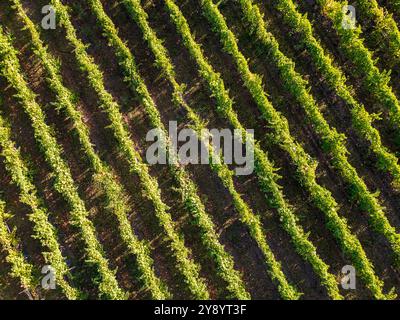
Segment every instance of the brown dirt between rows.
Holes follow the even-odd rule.
[[[164,108],[160,108],[163,110],[164,110]],[[147,75],[147,72],[146,73]],[[156,102],[157,102],[157,101],[156,100]]]
[[[55,33],[47,32],[45,37],[52,51],[62,58],[65,83],[81,96],[79,105],[91,130],[92,139],[103,158],[112,165],[132,198],[130,202],[135,214],[130,218],[139,237],[153,241],[155,265],[157,272],[165,279],[177,297],[184,297],[185,291],[180,288],[178,278],[174,273],[173,262],[168,256],[168,247],[159,237],[160,231],[151,212],[151,205],[142,198],[137,180],[125,174],[126,163],[117,155],[111,135],[107,130],[102,130],[108,123],[103,114],[97,110],[95,94],[85,86],[86,82],[77,69],[72,53],[64,40],[62,32]],[[238,269],[242,271],[247,286],[254,298],[278,298],[276,290],[269,280],[259,251],[242,225],[237,220],[236,214],[231,206],[229,197],[215,176],[202,166],[188,168],[199,188],[200,193],[221,234],[221,241],[234,256]],[[268,241],[292,281],[305,291],[305,298],[320,298],[325,295],[318,286],[318,281],[308,266],[295,254],[287,236],[278,226],[278,220],[266,206],[253,178],[236,180],[238,190],[257,212],[268,214],[264,220]],[[139,144],[142,154],[145,149],[143,138],[149,127],[142,110],[122,82],[112,51],[100,38],[100,32],[91,28],[94,24],[92,18],[82,21],[86,16],[74,16],[74,24],[79,27],[79,35],[92,44],[89,50],[105,72],[106,84],[121,105],[130,124],[133,140]],[[177,77],[188,85],[188,102],[210,119],[210,127],[227,127],[209,108],[213,103],[198,76],[195,68],[179,40],[160,2],[156,1],[156,5],[147,7],[152,25],[163,38],[177,68]],[[346,263],[330,236],[324,229],[322,221],[317,218],[321,215],[309,202],[307,196],[293,180],[294,170],[284,154],[275,148],[265,139],[263,143],[281,170],[283,187],[289,202],[300,206],[296,212],[301,212],[301,222],[307,230],[312,230],[311,238],[336,273]],[[120,8],[113,8],[107,1],[106,8],[120,29],[122,38],[128,40],[128,44],[140,61],[140,68],[153,97],[159,107],[165,124],[168,119],[183,119],[184,113],[174,111],[170,102],[170,89],[158,76],[157,70],[152,66],[152,59],[138,29]],[[200,14],[186,3],[182,8],[196,32],[197,40],[203,35],[202,41],[207,55],[223,76],[232,92],[236,93],[237,105],[250,106],[239,110],[241,118],[258,132],[265,133],[265,128],[260,122],[251,99],[235,81],[238,77],[227,76],[235,73],[229,58],[221,54],[216,36],[211,36],[206,23],[199,24]],[[171,213],[179,223],[187,243],[193,250],[196,260],[201,261],[203,274],[208,280],[214,297],[224,296],[226,292],[220,291],[209,282],[220,284],[213,267],[208,262],[195,231],[181,206],[176,193],[170,190],[174,184],[164,168],[152,167],[150,172],[158,177],[165,201],[172,206]],[[112,221],[102,212],[93,212],[93,218],[101,240],[112,263],[118,266],[120,280],[126,288],[135,289],[129,281],[134,279],[123,260],[127,259],[117,239],[109,226]],[[66,149],[65,153],[73,169],[74,177],[82,176],[79,183],[89,207],[97,208],[101,206],[100,200],[87,198],[93,191],[85,192],[90,184],[90,177],[71,138],[64,134],[59,134],[59,140]],[[25,132],[19,135],[21,146],[27,146],[25,154],[35,155],[35,162],[43,178],[37,182],[54,212],[66,211],[63,204],[57,204],[51,192],[51,184],[46,177],[45,164],[33,147],[32,134],[27,133],[27,119],[19,126]],[[317,139],[313,138],[310,130],[306,126],[295,129],[293,133],[307,142],[313,141],[311,149],[321,159]],[[51,107],[47,111],[49,122],[66,132],[70,125],[63,118],[50,111]],[[330,186],[338,182],[328,165],[324,165],[323,170],[329,174],[329,178],[323,179],[323,183]],[[76,252],[77,244],[70,240],[65,251],[70,258],[72,246]],[[51,100],[39,83],[40,99]],[[274,86],[272,96],[278,100],[279,89]],[[290,123],[301,123],[293,114],[289,119]],[[92,284],[84,283],[84,287],[94,294]],[[68,235],[74,234],[64,224],[62,230]],[[340,203],[347,202],[341,192]],[[133,297],[139,298],[144,295],[135,292]],[[339,182],[333,189],[340,190],[341,186]],[[39,4],[34,10],[37,18]],[[81,258],[75,257],[74,261],[78,264]],[[363,292],[355,297],[366,297]],[[276,75],[272,72],[271,76],[275,81]],[[276,104],[282,107],[283,101]]]
[[[210,178],[210,172],[202,167],[197,168],[205,170],[198,170],[193,175],[196,182],[201,181],[208,181],[207,186],[202,185],[207,188],[207,194],[202,197],[206,205],[207,212],[211,212],[213,217],[225,215],[222,211],[214,214],[215,210],[221,211],[214,205],[218,202],[220,207],[224,207],[226,212],[230,215],[231,213],[231,209],[229,209],[229,201],[226,206],[221,204],[221,188],[220,184],[211,183],[212,186],[216,185],[219,186],[216,190],[210,189],[209,176]],[[167,119],[176,120],[176,115],[168,114],[168,112],[172,110],[170,102],[171,96],[169,94],[162,99],[161,95],[157,94],[162,91],[161,87],[158,88],[156,85],[149,88],[159,108],[162,112],[163,119]],[[189,226],[183,226],[185,237],[191,245],[199,243],[198,235],[192,231],[196,231],[188,225]],[[137,52],[132,48],[138,61],[140,61],[140,65],[147,65],[151,66],[151,62],[146,63],[146,56],[145,52],[141,54]],[[148,82],[149,83],[156,84],[158,72],[154,70],[146,70],[141,74],[152,75]],[[202,264],[204,270],[204,274],[209,274],[205,268],[211,267],[210,262],[206,260]],[[133,39],[129,44],[133,43],[134,39],[132,35],[136,35],[132,31],[130,24],[129,27],[129,34],[126,38]],[[222,297],[227,294],[221,292],[216,295]],[[200,253],[200,257],[205,257],[205,252]],[[221,222],[221,227],[223,227],[224,220],[220,218]],[[121,18],[115,19],[115,21],[121,22]],[[225,231],[221,230],[223,239]],[[178,119],[183,117],[178,113]],[[202,195],[202,187],[200,184],[200,190]],[[214,198],[214,201],[210,201],[210,198]],[[121,28],[121,33],[123,33],[123,28]],[[218,199],[214,196],[218,194]],[[193,251],[198,253],[198,249]],[[243,232],[239,229],[238,233]],[[228,234],[231,231],[227,230]],[[211,202],[215,203],[210,205]],[[213,180],[216,180],[214,176]],[[220,230],[219,226],[217,230]],[[123,38],[125,39],[125,34]]]
[[[78,249],[80,244],[74,239],[76,235],[71,229],[68,222],[68,213],[66,205],[60,197],[54,190],[52,186],[52,179],[49,174],[50,170],[36,144],[34,138],[33,129],[31,128],[30,121],[27,116],[22,110],[16,100],[9,97],[14,93],[9,91],[7,92],[8,103],[6,103],[7,109],[5,113],[9,115],[11,119],[13,131],[13,138],[17,145],[21,147],[21,151],[24,156],[29,155],[29,163],[34,173],[34,181],[39,190],[39,194],[45,199],[46,205],[50,213],[50,221],[57,227],[59,234],[61,246],[64,253],[68,258],[67,263],[78,269],[73,271],[78,277],[87,278],[83,275],[80,275],[80,265],[79,261],[84,261]],[[47,93],[43,87],[41,76],[41,70],[25,46],[28,41],[25,35],[21,33],[18,23],[15,23],[17,27],[12,29],[13,34],[17,36],[14,44],[21,53],[19,57],[21,61],[22,67],[31,81],[30,83],[35,91]],[[48,101],[43,100],[43,95],[38,97],[38,101],[44,106]],[[78,246],[76,248],[72,245],[75,241]],[[9,26],[12,21],[7,19]],[[18,195],[18,191],[14,194]]]
[[[20,283],[16,279],[11,277],[10,275],[11,269],[10,271],[10,266],[6,261],[6,255],[4,251],[0,251],[0,300],[27,300],[29,297],[20,291],[24,290],[20,287]]]
[[[331,105],[333,100],[335,107],[335,112],[330,108],[324,109],[324,113],[330,123],[348,136],[348,146],[351,153],[349,160],[354,165],[372,191],[375,191],[377,187],[382,191],[380,199],[384,199],[384,204],[388,209],[388,216],[395,226],[398,226],[398,217],[396,213],[398,210],[398,203],[397,198],[390,185],[390,177],[378,173],[373,164],[371,157],[365,157],[366,144],[359,139],[351,129],[350,117],[344,105],[327,87],[318,77],[316,71],[310,68],[311,64],[309,58],[303,59],[305,54],[297,52],[295,54],[291,52],[292,56],[296,56],[296,65],[299,69],[299,61],[300,63],[300,70],[308,76],[312,81],[312,93],[323,101],[324,105]],[[366,220],[361,227],[357,227],[356,232],[363,231],[359,236],[362,243],[367,243],[366,251],[373,256],[373,262],[377,257],[378,274],[383,274],[382,277],[397,284],[398,274],[392,267],[391,270],[384,269],[391,262],[390,257],[390,250],[386,249],[384,253],[380,252],[382,248],[373,249],[373,254],[371,251],[370,245],[377,242],[381,246],[387,247],[384,240],[374,235],[370,235],[364,234],[367,229]],[[351,211],[354,218],[348,217],[350,223],[357,226],[360,223],[359,218],[359,214],[354,214],[354,209]],[[289,34],[288,30],[282,29],[282,25],[279,20],[279,25],[283,34]],[[286,54],[287,50],[287,43],[284,47]],[[305,146],[310,147],[309,142]],[[341,211],[348,212],[346,209]]]
[[[203,40],[203,39],[207,39],[211,38],[212,36],[208,34],[206,33],[209,31],[208,30],[206,26],[203,34],[203,31],[202,29],[200,32],[201,24],[197,23],[194,27],[196,35]],[[220,49],[216,48],[215,49],[215,45],[207,43],[201,41],[205,49],[209,49],[209,51],[207,51],[207,55],[208,57],[212,54],[209,52],[215,52]],[[194,20],[194,19],[191,13],[194,15],[197,13],[199,16],[199,13],[191,7],[185,11],[185,9],[183,10],[184,12],[187,16],[190,16],[190,21]],[[294,268],[300,268],[299,265],[302,265],[301,261],[297,261],[296,259],[296,263],[293,263],[292,266],[297,266]],[[228,72],[232,72],[232,69],[227,66],[227,65],[223,63],[220,65],[222,65],[224,69],[228,70]],[[252,192],[258,193],[257,192],[256,190],[258,189],[256,185],[253,180],[253,184],[249,184],[253,186]],[[281,245],[282,245],[283,242],[287,245],[289,244],[289,238],[288,240],[287,238],[283,241],[278,243]],[[162,6],[160,6],[159,9],[155,8],[154,11],[161,11]],[[265,202],[262,197],[259,198],[261,203]],[[237,90],[231,90],[231,92],[238,92],[240,91],[236,89],[238,88],[234,88]],[[242,194],[243,188],[238,187],[239,190]],[[285,261],[285,267],[290,264]],[[274,223],[276,229],[277,226],[276,221],[276,219]],[[236,76],[235,78],[233,75],[232,79],[237,79],[238,77]],[[179,61],[183,61],[181,60],[187,61],[184,59],[179,59]],[[207,34],[207,37],[207,38],[204,36],[202,35],[205,34]],[[262,211],[267,211],[264,205],[264,210]],[[291,248],[289,249],[284,248],[287,250],[292,250]],[[304,269],[301,273],[305,273]],[[321,294],[319,291],[319,295],[321,298]],[[208,25],[203,23],[203,25],[207,26]],[[277,239],[275,236],[276,236],[274,233],[274,238]],[[213,45],[212,49],[209,48]],[[281,248],[277,250],[279,251],[282,249]],[[165,32],[166,35],[169,32]],[[304,284],[300,284],[303,286],[304,286]],[[216,41],[212,42],[215,43],[215,42]],[[216,42],[217,44],[219,43],[217,42]],[[284,253],[283,256],[285,256]],[[247,195],[249,194],[248,192]],[[302,268],[304,267],[303,265]]]
[[[100,214],[94,217],[94,222],[98,230],[98,234],[101,241],[105,247],[106,251],[109,256],[112,265],[117,265],[119,270],[117,277],[122,281],[125,288],[129,289],[135,281],[134,277],[127,278],[128,274],[125,269],[134,266],[132,259],[128,257],[128,264],[124,263],[124,253],[121,245],[121,241],[118,241],[118,234],[116,231],[117,236],[111,236],[110,230],[117,230],[112,216]],[[68,86],[73,88],[75,92],[79,92],[80,96],[86,98],[92,98],[89,102],[96,107],[97,103],[94,94],[87,90],[82,94],[82,88],[84,88],[85,81],[76,69],[75,62],[70,51],[64,40],[64,35],[50,35],[50,41],[45,41],[51,44],[55,44],[56,47],[61,48],[57,53],[63,55],[63,77]],[[98,134],[98,130],[93,130],[94,126],[92,120],[93,115],[86,111],[84,103],[80,101],[85,118],[88,122],[91,129],[91,137],[93,142],[100,151],[101,154],[106,154],[108,158],[114,159],[115,163],[118,158],[115,153],[114,142],[112,139],[100,139],[104,138]],[[141,293],[133,292],[134,297],[146,297]],[[110,144],[109,148],[102,149],[98,146]],[[140,194],[140,191],[136,190],[133,194]],[[143,200],[136,203],[143,203]],[[70,86],[71,82],[75,85]],[[101,123],[104,123],[104,119],[103,118]],[[96,121],[102,118],[98,117]],[[98,141],[102,141],[101,145]],[[126,176],[125,172],[122,176]]]
[[[397,13],[393,5],[395,3],[389,0],[377,0],[377,1],[381,7],[384,7],[389,13],[393,15],[394,18],[397,23],[398,27],[400,24],[400,19],[399,12],[397,9]]]

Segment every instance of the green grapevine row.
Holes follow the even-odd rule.
[[[177,189],[181,196],[186,207],[193,217],[195,223],[201,229],[202,241],[212,259],[214,259],[217,266],[219,275],[227,282],[228,286],[227,288],[233,298],[242,299],[249,299],[250,297],[246,290],[240,275],[234,268],[234,262],[232,257],[226,252],[221,244],[215,231],[215,227],[196,191],[197,188],[184,169],[180,166],[172,162],[171,166],[171,170],[179,186]],[[172,155],[167,152],[169,150],[173,150],[168,134],[163,124],[158,110],[139,72],[134,58],[129,49],[119,37],[116,29],[112,21],[105,13],[100,0],[89,0],[89,3],[110,45],[115,50],[118,61],[129,87],[139,96],[153,127],[160,129],[162,133],[161,137],[165,138],[162,144],[166,147],[167,156],[177,158],[176,154]]]
[[[268,58],[276,65],[285,88],[292,94],[300,105],[305,109],[306,115],[317,133],[322,139],[323,147],[332,157],[334,166],[341,174],[344,179],[351,187],[352,192],[359,202],[361,208],[369,213],[371,225],[380,233],[384,235],[392,246],[396,259],[400,261],[400,235],[396,233],[396,229],[391,226],[376,195],[371,193],[352,165],[348,161],[347,157],[348,151],[344,142],[345,136],[330,127],[322,115],[316,102],[310,93],[306,82],[295,70],[293,61],[286,57],[279,49],[279,44],[271,33],[267,32],[263,18],[257,6],[253,5],[251,0],[240,0],[244,18],[263,46],[265,51],[269,53]],[[250,71],[245,58],[239,51],[234,35],[227,28],[226,24],[222,20],[222,16],[219,16],[221,23],[213,25],[230,38],[223,39],[224,47],[234,57],[246,86],[252,94],[265,118],[271,122],[271,126],[276,129],[276,142],[281,144],[284,149],[289,153],[299,167],[299,174],[302,178],[304,185],[309,186],[307,173],[301,170],[309,157],[302,148],[297,145],[292,139],[288,128],[281,119],[281,115],[274,109],[262,87],[262,80]],[[208,14],[214,7],[210,4]],[[208,0],[202,1],[208,3]]]
[[[124,2],[128,11],[141,29],[145,40],[151,49],[156,59],[156,64],[163,73],[172,86],[174,91],[173,93],[178,106],[183,107],[187,112],[191,122],[199,136],[201,136],[201,131],[205,128],[203,122],[195,112],[186,102],[183,97],[184,93],[184,86],[177,82],[173,65],[169,57],[166,49],[149,24],[147,20],[147,14],[141,6],[139,0],[125,0]],[[341,297],[338,291],[337,283],[335,277],[328,272],[329,268],[321,259],[318,255],[314,246],[308,239],[301,227],[297,223],[295,215],[289,210],[287,216],[282,216],[283,220],[283,225],[291,237],[297,251],[303,258],[311,264],[314,270],[319,276],[322,282],[326,287],[330,296],[334,299],[340,299]],[[248,227],[252,236],[258,244],[267,259],[272,254],[265,240],[265,235],[258,217],[254,214],[235,189],[232,177],[233,173],[228,168],[225,164],[221,163],[215,166],[211,165],[212,169],[216,172],[234,200],[234,204],[243,221]],[[210,154],[214,154],[215,152],[212,146],[210,146]],[[271,264],[267,260],[267,265]]]
[[[345,252],[349,254],[360,274],[375,296],[382,299],[387,298],[392,298],[392,295],[387,296],[382,293],[383,283],[375,274],[373,268],[357,238],[351,234],[345,219],[339,217],[337,212],[338,206],[329,191],[315,183],[315,164],[308,161],[302,167],[308,174],[308,182],[314,182],[310,189],[316,204],[326,215],[328,225],[338,239]],[[233,102],[226,89],[224,83],[219,74],[214,71],[212,67],[206,60],[199,44],[195,42],[186,20],[177,6],[172,0],[165,0],[166,6],[175,25],[193,59],[195,59],[199,67],[199,73],[204,78],[217,102],[217,110],[235,127],[245,132],[233,109]],[[278,177],[265,152],[264,153],[256,142],[255,144],[255,168],[262,190],[274,197],[274,204],[277,209],[282,211],[284,215],[288,209],[279,186],[276,182]]]
[[[73,121],[74,128],[85,155],[91,165],[94,183],[100,187],[106,195],[107,201],[106,207],[116,216],[119,224],[119,231],[122,239],[132,254],[136,256],[138,266],[145,287],[149,289],[151,294],[154,299],[167,299],[170,295],[164,285],[156,276],[152,267],[153,262],[149,254],[148,249],[145,244],[138,240],[132,230],[128,216],[130,209],[126,201],[127,197],[125,191],[118,181],[110,168],[103,162],[95,151],[90,141],[89,130],[87,126],[83,121],[82,116],[75,106],[72,92],[67,89],[63,84],[58,62],[47,50],[40,38],[40,34],[32,21],[26,14],[19,0],[13,0],[15,6],[26,28],[30,33],[34,51],[47,71],[47,75],[46,79],[50,87],[56,95],[58,108],[64,111],[67,117]]]
[[[57,232],[52,224],[48,221],[48,213],[43,205],[43,201],[39,198],[36,188],[30,180],[30,171],[24,162],[19,151],[11,139],[10,129],[1,115],[0,118],[0,143],[2,150],[1,154],[4,158],[7,171],[9,172],[13,183],[17,185],[20,191],[20,201],[29,207],[32,212],[28,215],[33,224],[34,236],[40,241],[42,246],[48,250],[43,253],[46,262],[54,269],[57,279],[58,285],[68,299],[77,299],[80,295],[77,289],[71,287],[65,279],[69,274],[68,267],[62,254],[58,242]]]
[[[186,247],[182,238],[176,231],[176,227],[168,211],[167,205],[163,202],[157,180],[150,175],[148,167],[141,159],[140,154],[136,151],[132,140],[127,129],[118,105],[114,100],[111,94],[105,89],[103,76],[98,66],[93,62],[93,58],[86,52],[86,47],[81,40],[77,37],[75,29],[71,21],[67,8],[58,0],[52,0],[51,3],[57,12],[61,26],[65,29],[67,39],[74,49],[75,57],[81,70],[85,73],[89,84],[96,92],[101,103],[99,107],[103,109],[108,116],[110,123],[109,127],[113,132],[120,151],[126,158],[130,165],[130,171],[137,174],[140,178],[143,189],[144,195],[152,201],[156,215],[160,224],[164,229],[175,257],[178,263],[177,267],[183,276],[186,283],[193,296],[198,299],[208,299],[209,295],[204,281],[199,274],[199,266],[190,258],[191,254],[190,250]]]
[[[29,87],[21,72],[16,50],[12,46],[8,37],[0,27],[0,72],[7,80],[16,92],[16,96],[19,100],[25,111],[30,118],[34,131],[35,137],[45,155],[47,161],[54,173],[55,177],[54,187],[65,199],[68,203],[71,209],[71,223],[80,230],[82,239],[85,244],[85,251],[87,255],[87,259],[96,266],[100,277],[99,284],[99,290],[102,297],[113,299],[121,299],[127,296],[119,287],[114,272],[110,270],[108,263],[104,255],[101,245],[96,237],[94,226],[88,218],[88,213],[82,200],[79,195],[70,171],[67,164],[62,158],[62,150],[53,135],[51,128],[45,123],[45,115],[36,101],[36,96]]]
[[[5,211],[5,202],[2,200],[0,200],[0,247],[6,254],[6,261],[11,265],[11,271],[10,275],[15,278],[19,280],[23,289],[28,290],[31,292],[34,292],[37,282],[33,274],[33,266],[27,262],[23,254],[19,248],[19,240],[16,238],[15,233],[16,230],[10,231],[6,221],[12,216]]]
[[[398,158],[383,145],[379,131],[372,126],[375,116],[368,113],[363,105],[354,98],[352,87],[347,84],[347,79],[341,70],[335,66],[332,58],[324,50],[319,40],[314,37],[312,25],[306,16],[302,16],[297,10],[292,0],[277,0],[274,4],[276,8],[281,14],[285,23],[299,35],[299,45],[309,53],[313,63],[328,84],[337,94],[350,108],[352,118],[353,126],[359,136],[369,142],[369,148],[377,156],[377,167],[384,172],[391,173],[393,180],[393,185],[395,189],[400,189],[400,166],[398,163]]]
[[[339,38],[340,47],[345,56],[353,63],[354,67],[352,71],[361,78],[365,86],[384,107],[388,110],[390,120],[398,132],[400,138],[400,105],[398,100],[389,84],[390,80],[390,74],[385,71],[381,72],[376,65],[372,52],[366,48],[361,37],[361,28],[359,27],[354,29],[350,28],[345,28],[342,23],[345,18],[342,9],[343,6],[347,5],[347,1],[343,1],[339,2],[334,0],[316,0],[321,7],[321,11],[331,20]]]

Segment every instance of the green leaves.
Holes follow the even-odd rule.
[[[58,242],[57,232],[48,219],[48,213],[44,207],[42,201],[38,196],[36,188],[31,181],[29,169],[22,159],[19,149],[16,148],[11,138],[10,130],[2,116],[0,116],[0,143],[2,150],[1,154],[5,160],[5,165],[7,170],[10,174],[13,183],[17,185],[20,191],[20,201],[30,207],[32,211],[28,217],[33,222],[34,228],[34,237],[38,239],[43,247],[46,251],[42,252],[46,262],[54,268],[56,274],[58,285],[68,299],[77,299],[80,295],[79,291],[69,285],[65,278],[70,276],[68,267],[62,254]]]
[[[192,261],[190,251],[184,244],[182,237],[176,232],[174,223],[165,204],[162,200],[160,191],[157,180],[150,175],[147,165],[144,164],[139,154],[135,149],[133,142],[130,138],[129,132],[126,128],[122,115],[119,111],[119,107],[109,92],[105,89],[103,76],[98,66],[93,62],[93,58],[89,56],[83,43],[77,36],[68,14],[67,7],[62,4],[59,0],[54,0],[52,3],[61,19],[60,21],[66,31],[66,35],[67,39],[74,48],[75,57],[81,69],[85,74],[88,80],[89,85],[97,92],[100,103],[100,107],[105,111],[109,119],[110,123],[109,127],[112,131],[118,143],[118,148],[128,161],[130,166],[129,171],[138,175],[142,184],[144,195],[152,201],[156,216],[168,239],[177,261],[177,267],[183,275],[185,281],[194,297],[198,299],[206,299],[209,297],[206,286],[203,279],[199,276],[199,266]],[[120,45],[124,43],[119,38],[115,37],[116,31],[105,15],[98,2],[94,8],[100,15],[100,24],[105,27],[106,36],[115,36],[109,39],[112,45]],[[117,51],[118,58],[123,59],[131,54],[126,49]]]
[[[52,91],[56,94],[58,110],[64,112],[69,119],[73,122],[75,131],[87,159],[93,172],[93,183],[105,194],[107,203],[104,205],[111,213],[115,215],[118,221],[120,235],[130,252],[136,256],[138,267],[142,275],[141,279],[145,287],[149,289],[151,294],[154,299],[167,299],[170,295],[165,286],[156,275],[152,266],[153,262],[151,258],[146,245],[142,242],[138,240],[132,230],[128,216],[131,212],[131,208],[127,205],[127,196],[124,189],[118,181],[111,169],[103,162],[93,148],[89,134],[89,129],[84,122],[79,111],[75,106],[75,99],[74,94],[65,87],[60,72],[60,64],[47,50],[40,38],[39,32],[24,11],[18,0],[14,0],[19,15],[23,21],[31,35],[34,51],[45,68],[47,73],[46,79]]]
[[[233,103],[219,74],[214,71],[212,66],[207,62],[199,45],[194,39],[186,20],[179,8],[172,0],[165,0],[166,6],[172,20],[175,24],[176,28],[191,56],[196,62],[199,68],[199,74],[204,78],[211,93],[217,102],[215,106],[218,112],[230,122],[234,128],[239,129],[245,137],[245,130],[238,120],[237,116],[232,107]],[[248,212],[242,211],[242,219],[245,221],[253,221],[249,225],[252,235],[256,240],[264,255],[265,261],[269,269],[269,274],[278,287],[279,292],[284,299],[298,299],[301,295],[294,286],[288,283],[287,279],[282,271],[280,263],[276,260],[271,250],[267,244],[258,219]],[[291,211],[286,211],[287,207],[282,195],[279,187],[275,182],[275,170],[265,154],[256,145],[255,152],[255,169],[258,176],[262,189],[274,198],[279,207],[279,213],[286,218],[291,218]],[[228,180],[229,174],[226,170],[222,170],[218,173],[220,177],[225,180],[224,185],[229,186],[232,182]],[[237,206],[243,206],[244,204],[240,198],[236,197],[235,201]],[[231,185],[230,189],[231,195],[234,189]]]
[[[383,48],[381,49],[388,53],[390,59],[389,63],[391,66],[398,66],[400,62],[400,33],[396,23],[391,14],[390,14],[380,7],[376,0],[357,0],[356,2],[357,10],[370,21],[374,23],[374,30],[372,33],[376,39],[375,43],[376,43]]]
[[[17,92],[16,96],[19,100],[21,105],[31,120],[34,131],[35,138],[44,154],[47,161],[53,171],[55,179],[54,188],[64,197],[71,209],[71,223],[80,230],[80,234],[86,246],[85,249],[88,260],[96,266],[100,277],[100,294],[106,298],[115,299],[122,299],[126,298],[126,294],[119,288],[114,272],[109,269],[108,262],[103,255],[102,249],[100,244],[96,238],[94,226],[88,218],[88,213],[83,202],[78,193],[70,171],[67,164],[62,158],[62,150],[52,133],[51,128],[45,123],[45,116],[35,99],[35,94],[30,89],[21,72],[19,62],[15,50],[12,46],[8,38],[0,27],[0,72],[7,80]]]
[[[0,247],[6,254],[6,260],[11,266],[11,276],[16,278],[20,281],[21,285],[24,289],[28,290],[34,293],[37,285],[37,281],[33,274],[33,266],[26,261],[24,256],[22,252],[18,249],[19,241],[15,236],[14,231],[10,231],[6,221],[11,217],[5,210],[5,202],[2,200],[0,200]]]
[[[308,88],[307,84],[295,70],[293,62],[281,53],[277,42],[272,35],[266,31],[264,21],[259,20],[257,38],[270,54],[271,60],[280,62],[277,66],[281,71],[281,78],[286,88],[303,107],[308,118],[323,141],[325,151],[330,153],[334,165],[348,184],[353,186],[356,193],[361,202],[369,205],[365,207],[371,216],[371,224],[376,227],[384,225],[385,232],[381,228],[377,228],[379,232],[387,235],[395,253],[399,256],[396,231],[389,223],[376,195],[371,193],[363,181],[348,161],[347,156],[348,152],[345,143],[345,136],[339,133],[326,122]],[[302,179],[304,184],[309,187],[320,208],[325,210],[332,222],[328,220],[329,226],[333,229],[343,230],[344,232],[335,232],[336,235],[341,235],[339,239],[357,264],[364,269],[363,273],[365,281],[377,298],[384,298],[381,283],[374,274],[372,266],[366,257],[358,240],[350,234],[348,228],[344,226],[344,221],[337,216],[332,214],[332,209],[337,208],[337,204],[327,190],[322,191],[316,182],[311,183],[310,176],[304,175]],[[331,66],[329,57],[322,55],[322,50],[312,38],[311,29],[306,27],[308,21],[302,21],[303,17],[295,12],[295,8],[292,2],[282,0],[278,5],[279,9],[292,26],[305,26],[301,28],[303,38],[310,40],[310,45],[314,48],[309,53],[315,57],[315,62],[321,64],[321,69],[326,70],[326,78],[332,75],[331,80],[336,82],[338,89],[344,89],[344,77]],[[244,16],[247,23],[251,22],[247,17],[252,13],[249,9]],[[239,0],[243,2],[250,2],[250,0]],[[356,247],[357,251],[348,250]],[[352,242],[342,241],[346,238]],[[287,146],[289,154],[291,149]],[[258,9],[254,6],[253,11]],[[315,180],[315,173],[313,179]]]
[[[358,241],[341,223],[338,213],[338,205],[329,191],[317,183],[315,171],[316,167],[300,144],[296,143],[290,132],[287,120],[278,112],[273,107],[268,98],[258,77],[250,71],[247,61],[239,49],[234,35],[229,29],[222,15],[212,0],[201,0],[203,12],[216,32],[220,35],[220,40],[224,47],[225,51],[231,55],[245,84],[266,120],[275,133],[275,142],[281,146],[290,156],[297,168],[299,180],[309,192],[314,202],[325,214],[331,226],[341,230],[339,241],[347,245],[347,241],[341,241],[346,238],[357,245],[357,250],[350,253],[356,263],[361,258],[365,263],[363,267],[369,277],[363,278],[378,298],[384,298],[382,291],[382,286]],[[263,46],[269,58],[277,67],[285,87],[303,107],[309,120],[313,123],[314,127],[334,159],[334,164],[348,183],[357,184],[359,192],[358,196],[371,205],[369,212],[372,217],[371,221],[379,220],[379,226],[384,226],[385,232],[390,233],[389,239],[396,254],[400,254],[397,250],[397,236],[395,230],[389,223],[377,199],[368,190],[365,184],[347,160],[347,151],[343,142],[345,137],[329,127],[300,75],[295,71],[294,64],[279,49],[279,44],[267,30],[261,14],[257,6],[253,5],[251,0],[239,0],[243,13],[243,17],[247,24],[254,24],[250,29],[256,30],[256,36]],[[339,298],[338,290],[334,277],[330,275],[325,278],[325,283],[329,283],[330,294]],[[350,246],[346,245],[345,250],[349,251]]]
[[[355,66],[352,70],[355,74],[361,78],[364,85],[374,96],[389,112],[389,117],[400,138],[400,104],[392,89],[388,84],[390,77],[388,73],[380,71],[376,64],[376,62],[373,58],[373,53],[364,45],[364,41],[361,37],[361,32],[360,28],[354,29],[347,29],[342,27],[342,16],[343,18],[342,6],[347,5],[347,1],[321,0],[317,0],[321,7],[322,13],[326,15],[333,23],[335,29],[340,41],[339,43],[341,51]],[[368,0],[364,1],[358,1],[365,4]]]

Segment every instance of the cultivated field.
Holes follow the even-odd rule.
[[[349,8],[347,1],[328,0],[138,0],[2,0],[0,8],[0,299],[397,299],[400,292],[400,31],[400,0],[354,0]],[[148,164],[146,154],[152,142],[145,140],[150,129],[159,128],[168,160],[177,158],[168,134],[170,121],[177,121],[179,129],[190,128],[200,137],[202,129],[232,129],[243,134],[243,142],[253,144],[254,169],[251,175],[235,175],[235,165],[219,161],[206,164]],[[54,14],[57,22],[55,29],[42,24]],[[354,7],[356,15],[355,26],[347,11]],[[245,136],[246,129],[254,129],[254,137]],[[208,150],[211,155],[217,146],[210,144]]]

